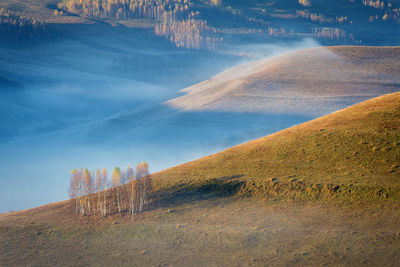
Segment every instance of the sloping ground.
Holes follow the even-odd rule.
[[[189,111],[257,112],[257,113],[317,115],[326,114],[365,100],[384,94],[398,91],[400,87],[400,47],[365,47],[337,46],[339,47],[315,48],[302,50],[232,68],[206,81],[182,90],[186,95],[170,100],[166,104],[179,109]]]
[[[160,183],[160,187],[164,188],[169,184],[202,184],[206,181],[228,180],[227,184],[240,183],[250,191],[260,190],[261,194],[291,190],[297,193],[301,187],[306,197],[317,196],[323,191],[336,194],[344,194],[352,198],[369,198],[374,196],[378,198],[382,195],[400,199],[400,92],[376,98],[320,118],[254,141],[237,146],[216,154],[163,171],[154,175],[156,181]],[[293,188],[287,188],[283,184],[291,184]],[[374,191],[379,187],[378,192]]]
[[[67,203],[59,203],[29,211],[0,215],[0,265],[5,266],[181,266],[295,266],[318,266],[322,265],[335,266],[394,266],[400,263],[398,248],[400,244],[399,211],[399,203],[386,203],[346,205],[333,206],[325,203],[303,204],[298,203],[260,202],[250,199],[239,201],[224,199],[213,199],[192,203],[185,203],[169,208],[158,208],[137,216],[132,223],[129,216],[113,216],[103,219],[94,216],[79,218],[73,214],[73,207]]]
[[[114,214],[103,219],[93,214],[82,217],[75,214],[72,201],[56,203],[34,209],[0,215],[0,265],[13,266],[29,265],[108,266],[215,266],[316,265],[371,266],[400,264],[399,188],[400,184],[400,92],[376,98],[321,118],[195,161],[154,174],[154,201],[151,210],[135,216],[133,223],[128,213]],[[255,195],[263,198],[242,198],[243,195]],[[291,201],[297,198],[309,201]]]

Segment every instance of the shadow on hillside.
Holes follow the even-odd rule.
[[[238,175],[228,176],[216,178],[212,178],[205,181],[194,181],[190,183],[171,186],[166,189],[156,193],[152,204],[153,208],[162,208],[197,202],[217,198],[227,197],[235,195],[238,192],[245,182],[238,179],[245,175],[239,174]]]

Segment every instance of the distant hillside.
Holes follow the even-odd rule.
[[[1,0],[0,9],[4,9],[21,18],[27,17],[53,24],[98,23],[108,23],[115,26],[124,25],[128,27],[153,28],[156,35],[162,36],[179,47],[215,49],[223,42],[229,43],[246,40],[257,40],[270,43],[271,39],[284,41],[300,39],[306,37],[315,38],[325,45],[340,44],[391,45],[398,44],[400,13],[400,4],[396,1],[355,1],[341,0],[337,1],[319,0],[315,1],[305,0],[290,1],[256,0],[241,1],[233,0],[187,0],[183,1],[169,0],[104,0],[100,1],[84,0],[37,0],[33,1],[13,0]],[[0,18],[0,32],[2,23]]]
[[[322,197],[325,193],[342,195],[346,198],[378,198],[382,196],[400,199],[400,92],[376,98],[320,118],[288,129],[266,137],[237,146],[216,154],[154,174],[160,188],[171,186],[194,187],[209,183],[222,188],[227,187],[241,186],[244,193],[259,193],[264,196],[272,193],[276,195],[293,194],[303,197]]]
[[[182,90],[185,95],[168,101],[167,105],[186,111],[250,112],[254,113],[315,115],[326,114],[351,105],[383,94],[400,91],[400,47],[361,47],[339,46],[340,47],[314,48],[292,52],[279,56],[239,66],[228,70],[208,80]]]

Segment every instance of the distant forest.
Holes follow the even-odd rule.
[[[22,17],[16,15],[3,8],[0,11],[0,45],[5,46],[10,45],[15,46],[24,43],[30,43],[37,40],[41,40],[53,37],[56,33],[47,26],[45,22],[39,20],[35,20],[30,18]]]
[[[348,40],[352,42],[357,42],[357,33],[366,31],[361,24],[359,29],[354,29],[354,23],[395,23],[400,23],[400,4],[389,1],[357,0],[343,1],[330,9],[322,8],[320,3],[315,3],[311,0],[294,0],[293,2],[277,3],[273,1],[257,2],[244,2],[235,6],[229,6],[232,1],[212,0],[200,0],[196,1],[190,0],[65,0],[58,5],[60,9],[90,17],[109,18],[117,20],[140,19],[154,20],[154,30],[157,35],[164,36],[179,47],[192,48],[198,49],[203,48],[214,50],[223,39],[226,32],[241,34],[251,33],[258,35],[280,36],[307,35],[333,40]],[[363,8],[361,12],[355,12],[359,7]],[[299,27],[299,23],[303,25]]]
[[[103,0],[99,1],[93,0],[65,0],[57,6],[70,12],[82,14],[90,17],[111,18],[119,20],[135,19],[142,18],[153,20],[156,24],[155,29],[155,33],[160,36],[165,36],[178,47],[193,48],[197,49],[201,48],[214,49],[216,45],[221,39],[215,36],[216,29],[207,25],[207,21],[200,19],[199,11],[193,11],[194,5],[192,1],[184,0]]]
[[[251,0],[247,1],[211,0],[63,0],[55,4],[48,4],[45,10],[50,11],[50,25],[39,17],[35,19],[24,16],[23,12],[0,9],[0,45],[25,43],[48,38],[53,38],[62,34],[50,26],[78,16],[85,18],[95,18],[114,23],[129,24],[127,20],[144,20],[153,26],[155,35],[164,37],[178,47],[192,49],[203,49],[214,50],[218,48],[221,42],[227,39],[242,39],[246,37],[278,38],[313,37],[327,42],[353,44],[369,42],[373,44],[389,43],[394,40],[400,26],[400,2],[390,0],[340,0],[329,3],[329,9],[324,1],[303,0],[281,1],[274,1],[270,0],[262,1]],[[26,9],[30,8],[28,2],[24,4]]]

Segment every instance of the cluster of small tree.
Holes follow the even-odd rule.
[[[375,8],[381,10],[379,14],[375,14],[370,16],[369,19],[370,22],[378,21],[382,20],[383,21],[389,20],[400,21],[400,7],[398,3],[394,3],[386,2],[378,0],[375,1],[371,0],[363,0],[362,3],[365,6],[367,6]]]
[[[396,21],[400,21],[400,10],[399,8],[399,12],[393,13],[386,13],[382,15],[373,15],[369,17],[369,22],[381,21],[392,20]]]
[[[61,10],[55,9],[53,13],[54,15],[54,16],[58,17],[59,16],[63,16],[64,13],[63,10]]]
[[[337,28],[330,28],[325,27],[321,28],[314,28],[312,31],[313,34],[318,37],[328,38],[333,40],[337,39],[336,40],[348,38],[352,40],[354,40],[354,36],[350,34],[348,35],[344,30]]]
[[[306,7],[310,7],[312,4],[312,2],[308,0],[298,0],[298,3]]]
[[[338,24],[342,23],[347,22],[348,18],[343,16],[339,17],[331,18],[327,17],[322,14],[316,13],[311,13],[310,11],[306,10],[296,10],[296,14],[300,17],[310,20],[314,22],[317,22],[321,24],[332,23],[338,23]]]
[[[165,36],[178,47],[193,48],[198,49],[204,46],[210,50],[214,50],[217,43],[221,41],[221,38],[208,36],[206,35],[214,34],[216,33],[216,29],[208,26],[206,21],[189,17],[188,19],[179,21],[171,22],[166,21],[155,26],[155,33],[160,36]]]
[[[162,18],[167,11],[172,14],[177,18],[183,14],[183,12],[188,10],[190,5],[192,5],[190,1],[184,0],[65,0],[59,4],[59,8],[64,8],[71,12],[78,13],[82,13],[87,16],[96,17],[103,17],[119,19],[141,18],[145,18],[158,20]]]
[[[364,6],[368,6],[383,10],[385,8],[385,4],[384,1],[376,0],[377,1],[369,0],[363,0],[362,2]]]
[[[267,34],[273,36],[283,35],[287,33],[286,29],[283,27],[279,28],[275,28],[270,26],[268,26],[267,30]]]
[[[70,187],[69,189],[70,197],[75,200],[76,212],[84,215],[91,212],[91,211],[98,212],[103,216],[106,216],[107,212],[107,205],[106,201],[107,197],[107,170],[103,168],[103,171],[99,170],[95,172],[91,172],[87,169],[79,169],[81,170],[74,169],[71,173]],[[96,199],[96,205],[93,206],[94,194]]]
[[[25,17],[21,17],[1,7],[0,12],[0,44],[4,45],[8,44],[15,45],[19,43],[29,42],[42,39],[49,37],[50,32],[45,23],[41,21]]]
[[[223,4],[223,0],[211,0],[211,2],[213,5],[220,6]]]
[[[146,208],[149,202],[149,193],[152,188],[152,182],[147,162],[137,164],[135,172],[131,166],[123,171],[118,167],[115,167],[111,175],[111,181],[108,181],[108,176],[107,169],[93,171],[91,172],[87,169],[75,169],[71,172],[69,193],[75,204],[76,212],[83,215],[94,213],[104,217],[111,213],[129,211],[132,215],[132,219],[134,213],[141,212]]]

